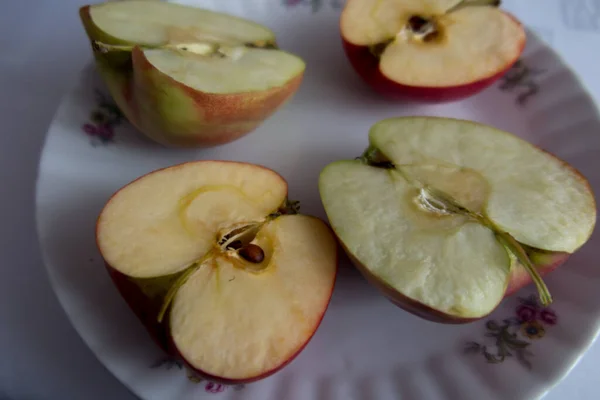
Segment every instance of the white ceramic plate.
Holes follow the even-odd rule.
[[[593,102],[577,79],[558,57],[531,33],[522,59],[499,83],[468,101],[430,106],[386,102],[367,89],[350,68],[341,49],[338,28],[340,1],[223,0],[186,2],[251,18],[274,28],[282,46],[302,56],[309,63],[303,86],[289,104],[255,132],[238,141],[211,150],[175,150],[162,148],[144,139],[123,120],[113,106],[92,65],[86,69],[63,102],[50,129],[41,162],[37,196],[37,215],[40,241],[51,280],[59,298],[76,329],[104,365],[143,400],[218,398],[270,400],[320,399],[329,400],[426,399],[528,399],[540,397],[565,375],[594,340],[600,322],[600,271],[595,267],[600,256],[600,239],[597,235],[564,266],[546,279],[555,299],[551,309],[541,309],[529,288],[506,300],[489,319],[463,326],[446,326],[423,321],[393,306],[368,285],[344,257],[331,305],[321,326],[303,353],[288,367],[264,381],[242,387],[226,387],[210,382],[192,383],[178,364],[165,359],[111,284],[94,244],[94,220],[113,191],[151,170],[194,159],[220,159],[256,162],[278,171],[289,181],[290,195],[301,201],[303,212],[325,218],[316,185],[319,172],[330,161],[359,155],[367,143],[367,128],[380,119],[402,115],[450,116],[481,121],[520,135],[573,164],[587,176],[596,193],[600,193],[600,120]]]

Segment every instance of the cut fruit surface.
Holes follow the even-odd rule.
[[[424,2],[419,0],[349,0],[341,16],[340,25],[342,37],[351,45],[372,47],[379,57],[379,69],[384,76],[399,84],[418,87],[448,87],[464,85],[494,76],[514,63],[522,51],[526,40],[524,29],[516,19],[495,7],[485,6],[470,6],[448,12],[458,1],[437,0]],[[426,24],[431,27],[426,34],[418,29]],[[418,18],[420,22],[416,23],[413,18]]]
[[[215,259],[216,265],[206,268],[200,268],[187,282],[174,300],[170,324],[174,342],[182,356],[193,366],[210,375],[232,379],[248,379],[278,368],[282,363],[294,357],[316,330],[330,298],[336,269],[336,242],[324,223],[314,218],[296,215],[281,217],[265,226],[257,238],[257,242],[265,251],[268,264],[264,272],[258,275],[243,271],[226,259]]]
[[[306,65],[301,58],[279,49],[273,31],[257,23],[227,14],[169,2],[128,1],[108,2],[82,7],[79,15],[90,41],[98,70],[107,84],[112,97],[128,120],[139,130],[151,139],[165,146],[190,147],[212,147],[233,141],[255,130],[293,96],[301,84]]]
[[[107,263],[120,272],[132,277],[141,278],[171,274],[182,270],[206,254],[214,245],[217,232],[245,222],[259,221],[279,207],[284,202],[287,192],[287,184],[279,175],[268,169],[230,162],[196,162],[160,170],[134,182],[115,194],[103,211],[98,221],[98,244]]]
[[[150,173],[125,186],[109,200],[98,219],[96,235],[98,246],[113,279],[123,296],[163,349],[183,360],[197,375],[223,382],[250,382],[266,377],[284,366],[300,352],[315,332],[329,304],[337,269],[337,244],[331,230],[318,218],[297,214],[297,205],[287,200],[287,184],[281,176],[266,168],[246,163],[211,161],[199,161],[179,165]]]
[[[491,231],[475,223],[469,223],[460,216],[437,217],[431,216],[420,210],[415,202],[418,192],[398,174],[384,169],[366,166],[359,161],[341,161],[330,165],[323,171],[319,187],[328,216],[336,233],[352,254],[362,264],[367,266],[371,273],[408,297],[437,310],[456,316],[475,318],[485,315],[499,303],[504,295],[510,271],[510,260],[505,250],[498,245]]]
[[[274,42],[276,37],[271,30],[257,23],[218,12],[171,3],[128,0],[128,1],[98,4],[90,8],[90,15],[94,23],[108,35],[125,42],[146,45],[160,45],[168,43],[188,43],[207,42],[237,44],[243,43]]]
[[[275,45],[275,36],[271,30],[253,22],[208,10],[158,2],[153,4],[142,1],[127,1],[118,3],[97,5],[90,9],[91,21],[105,34],[124,42],[142,46],[146,60],[162,73],[196,90],[207,93],[222,94],[261,91],[282,86],[305,69],[305,63],[299,58],[283,51],[262,49],[259,45]]]
[[[358,268],[394,301],[408,309],[456,321],[466,321],[488,315],[505,295],[508,286],[512,292],[528,282],[527,272],[536,283],[543,301],[552,301],[539,275],[554,269],[589,239],[596,222],[595,200],[587,181],[572,167],[514,135],[474,122],[432,117],[407,117],[383,120],[372,127],[369,136],[370,146],[359,160],[333,162],[322,171],[319,183],[321,197],[332,227]]]
[[[538,249],[571,253],[578,249],[590,236],[596,222],[595,201],[588,183],[577,171],[560,160],[514,135],[478,123],[437,118],[415,118],[386,119],[374,126],[370,133],[370,142],[395,164],[430,164],[458,166],[476,171],[483,177],[489,186],[489,193],[485,199],[485,212],[499,227],[513,235],[519,242]]]
[[[301,59],[288,53],[280,51],[250,48],[239,45],[234,47],[221,48],[221,51],[227,51],[227,56],[188,55],[168,50],[145,50],[144,54],[147,60],[161,72],[186,85],[196,90],[207,93],[222,94],[259,91],[263,91],[282,86],[303,72],[305,65]]]

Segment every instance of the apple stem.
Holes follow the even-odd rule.
[[[483,224],[493,231],[496,238],[507,250],[513,253],[522,266],[526,269],[535,285],[538,292],[540,300],[543,306],[547,306],[551,304],[553,300],[548,288],[520,243],[510,234],[500,229],[490,220],[482,216],[481,216]]]
[[[477,6],[490,6],[497,7],[501,5],[501,0],[463,0],[458,3],[447,10],[445,14],[448,14],[459,10],[466,7]]]

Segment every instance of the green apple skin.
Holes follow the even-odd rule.
[[[231,142],[253,131],[287,102],[297,91],[303,79],[303,73],[293,78],[283,86],[260,92],[251,92],[235,94],[213,94],[199,92],[175,80],[153,67],[147,60],[139,47],[135,47],[131,53],[120,52],[103,54],[92,47],[97,67],[115,102],[132,125],[155,142],[168,147],[211,147]],[[80,17],[89,39],[115,45],[135,45],[103,33],[94,23],[90,17],[89,6],[85,6],[80,9]]]

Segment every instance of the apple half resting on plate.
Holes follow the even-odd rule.
[[[512,16],[496,7],[501,3],[495,0],[348,0],[341,15],[340,26],[344,49],[351,64],[360,76],[379,93],[394,99],[408,99],[430,102],[452,101],[468,97],[481,91],[497,80],[517,61],[525,46],[526,36],[523,26]]]
[[[540,276],[553,270],[590,239],[596,220],[595,198],[587,181],[580,173],[563,161],[516,136],[479,123],[453,119],[430,117],[405,117],[382,120],[373,126],[369,134],[369,147],[359,159],[334,162],[325,167],[320,176],[319,188],[323,204],[332,227],[352,260],[369,281],[379,288],[396,304],[417,315],[437,322],[462,323],[482,318],[494,310],[504,297],[534,280],[544,304],[551,303],[550,294]]]
[[[287,201],[287,182],[272,170],[254,164],[214,161],[196,161],[152,172],[127,185],[112,196],[99,215],[96,232],[97,244],[113,281],[121,294],[160,347],[174,357],[183,361],[192,375],[227,384],[252,382],[267,377],[285,366],[304,348],[319,326],[330,301],[337,271],[337,244],[334,234],[324,222],[314,217],[298,214],[297,203]]]
[[[189,147],[209,147],[230,142],[254,130],[279,109],[299,89],[306,65],[301,58],[278,49],[274,33],[268,28],[253,22],[225,14],[173,3],[127,0],[86,6],[80,8],[80,16],[92,46],[98,70],[106,83],[113,98],[128,120],[140,131],[153,140],[166,146]]]

